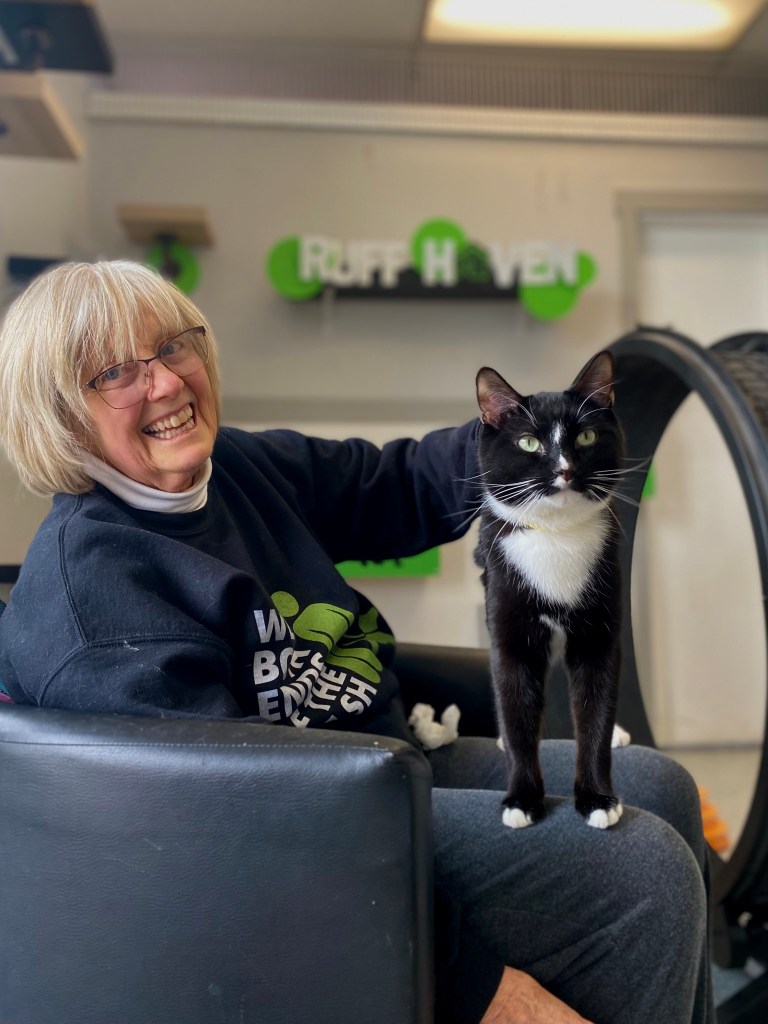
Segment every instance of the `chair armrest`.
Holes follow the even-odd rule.
[[[498,736],[495,720],[490,675],[488,651],[483,649],[445,646],[398,643],[393,668],[398,678],[408,712],[417,701],[432,705],[438,714],[449,704],[455,703],[461,711],[459,730],[462,735],[487,736]]]
[[[212,1024],[223,1021],[359,1024],[426,1024],[431,1018],[431,908],[430,771],[423,757],[408,744],[376,736],[245,723],[91,715],[0,705],[0,968],[0,1019],[20,1024],[100,1024],[118,1018],[122,1024]]]

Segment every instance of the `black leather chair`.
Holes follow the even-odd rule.
[[[0,704],[0,1021],[4,1024],[430,1024],[433,1018],[430,772],[423,758],[408,743],[351,733],[297,730],[229,721],[172,720],[85,714]],[[455,699],[472,731],[493,732],[484,652],[403,646],[398,666],[407,700],[423,699],[440,709]]]

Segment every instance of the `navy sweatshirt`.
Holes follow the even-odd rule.
[[[411,555],[460,536],[478,496],[474,424],[429,433],[422,441],[395,441],[380,449],[361,439],[339,442],[309,438],[288,430],[250,433],[222,427],[214,448],[207,504],[197,511],[172,515],[133,509],[100,485],[85,495],[58,495],[33,541],[0,624],[0,680],[16,703],[90,711],[166,716],[245,717],[274,723],[406,734],[391,665],[395,642],[381,614],[340,576],[334,564],[347,559],[379,560]]]

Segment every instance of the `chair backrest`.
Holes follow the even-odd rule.
[[[425,760],[408,744],[378,737],[221,721],[143,719],[32,708],[0,705],[0,1020],[15,1024],[295,1024],[426,1024],[431,1018],[431,937],[430,772]]]

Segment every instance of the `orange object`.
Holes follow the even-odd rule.
[[[705,837],[714,850],[719,853],[725,852],[731,845],[726,824],[720,818],[717,809],[709,798],[709,791],[704,787],[698,787],[701,804],[703,826]]]

